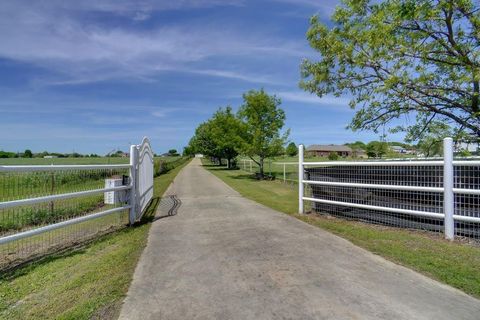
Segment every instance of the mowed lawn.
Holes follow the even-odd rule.
[[[277,210],[283,212],[303,221],[329,231],[346,239],[357,245],[396,263],[403,265],[426,275],[432,278],[457,288],[480,299],[480,246],[471,245],[457,242],[450,242],[432,233],[385,227],[350,221],[317,214],[298,215],[298,192],[295,186],[286,185],[278,181],[259,181],[253,178],[252,175],[241,170],[229,170],[210,165],[206,167],[214,174],[245,197]]]
[[[78,249],[44,259],[1,276],[0,281],[0,319],[116,319],[123,299],[128,289],[137,261],[145,246],[150,223],[145,223],[134,227],[130,227],[102,237],[90,244]],[[163,194],[179,171],[186,165],[189,161],[154,179],[154,186],[155,198]]]

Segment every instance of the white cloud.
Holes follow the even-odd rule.
[[[293,5],[297,7],[299,6],[303,6],[315,9],[320,16],[326,17],[330,17],[335,10],[336,6],[340,4],[340,0],[283,0],[271,0],[275,2],[286,3]]]
[[[279,97],[286,101],[298,102],[312,104],[323,105],[335,107],[343,107],[348,108],[349,99],[344,97],[337,97],[329,95],[321,97],[321,98],[313,94],[301,91],[286,91],[282,92],[277,92]]]
[[[161,10],[220,5],[242,5],[241,1],[222,1],[218,0],[200,1],[187,0],[183,1],[154,1],[150,2],[122,1],[88,1],[80,1],[77,6],[72,7],[58,1],[44,3],[6,2],[0,4],[0,57],[32,64],[55,72],[57,76],[47,79],[38,79],[37,83],[56,85],[77,84],[123,78],[132,78],[149,81],[150,77],[163,71],[176,70],[259,83],[273,83],[272,79],[264,78],[232,70],[202,69],[198,65],[208,59],[217,59],[221,57],[262,56],[291,57],[302,57],[307,49],[306,43],[288,42],[260,34],[252,35],[233,28],[193,24],[155,26],[148,30],[139,28],[106,26],[100,24],[86,23],[82,18],[82,12],[103,11],[119,15],[131,15],[134,20],[147,20],[152,11]]]

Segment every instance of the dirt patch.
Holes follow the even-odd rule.
[[[90,319],[93,320],[109,320],[118,319],[118,318],[123,301],[121,299],[120,301],[116,301],[108,304],[99,309],[92,315]]]

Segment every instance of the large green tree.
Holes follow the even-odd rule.
[[[220,164],[222,158],[227,160],[227,164],[230,169],[234,165],[232,160],[236,158],[242,142],[243,132],[242,124],[232,111],[231,107],[226,107],[225,109],[221,108],[207,121],[203,123],[197,128],[194,136],[191,140],[187,150],[192,153],[201,153],[208,156],[216,158]]]
[[[212,124],[211,131],[219,155],[227,160],[227,166],[231,169],[234,165],[233,160],[238,156],[244,134],[243,135],[244,130],[243,125],[241,122],[232,111],[232,108],[228,106],[225,109],[221,108],[215,113],[212,119]]]
[[[30,149],[26,149],[23,154],[24,157],[27,158],[32,158],[33,156],[33,154],[31,150]]]
[[[274,95],[270,96],[262,89],[258,91],[252,89],[243,95],[244,104],[239,109],[238,115],[244,124],[244,134],[242,146],[243,153],[250,157],[259,167],[259,174],[263,179],[264,173],[264,162],[265,158],[276,156],[281,153],[288,137],[289,129],[284,134],[280,134],[286,119],[285,113],[279,106],[282,102]]]
[[[366,146],[366,152],[368,156],[368,157],[377,158],[381,158],[388,153],[389,149],[388,143],[380,141],[370,141]]]
[[[345,94],[352,96],[350,106],[358,110],[349,127],[354,130],[364,129],[377,131],[383,125],[404,116],[409,122],[396,128],[415,134],[415,140],[427,132],[429,127],[444,123],[459,131],[465,132],[472,136],[480,137],[480,2],[476,0],[388,0],[382,1],[356,0],[344,0],[333,15],[331,25],[323,24],[315,15],[311,20],[311,25],[307,35],[310,45],[321,54],[318,61],[307,60],[303,62],[301,87],[320,96],[331,94],[338,96]]]
[[[298,151],[298,149],[295,143],[293,142],[292,142],[288,144],[285,151],[288,156],[292,157],[297,155]]]

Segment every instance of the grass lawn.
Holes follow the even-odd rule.
[[[396,263],[403,265],[437,280],[457,288],[480,299],[480,247],[456,242],[450,242],[432,233],[385,227],[334,218],[315,214],[301,215],[297,214],[298,206],[298,192],[296,187],[288,186],[276,181],[260,181],[253,179],[250,174],[240,170],[229,170],[208,165],[209,170],[245,197],[277,210],[288,214],[308,223],[329,231],[346,239],[357,245]]]
[[[43,319],[47,318],[64,319],[115,319],[118,315],[120,306],[129,286],[137,261],[145,246],[150,224],[146,223],[107,235],[82,248],[47,258],[16,270],[0,277],[0,319]],[[154,190],[156,198],[161,196],[165,191],[176,175],[186,164],[186,163],[154,179]]]

